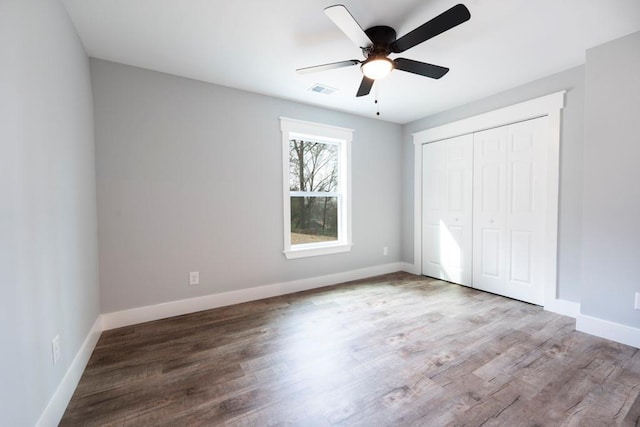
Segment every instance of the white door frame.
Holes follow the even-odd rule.
[[[544,116],[549,116],[549,135],[550,139],[547,149],[547,192],[548,200],[546,212],[546,249],[544,291],[544,307],[558,306],[557,285],[557,256],[559,177],[559,152],[561,124],[561,110],[564,106],[565,90],[551,94],[440,126],[413,133],[414,153],[414,274],[422,274],[422,223],[422,145],[428,143]]]

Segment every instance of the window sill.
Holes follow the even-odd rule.
[[[337,243],[339,244],[325,245],[321,246],[315,245],[307,247],[293,249],[282,251],[287,259],[293,259],[325,255],[348,252],[350,251],[353,244],[349,243]]]

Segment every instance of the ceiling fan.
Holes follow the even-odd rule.
[[[389,59],[390,53],[401,53],[470,19],[470,12],[463,4],[457,4],[436,17],[397,39],[395,30],[388,26],[376,26],[363,30],[344,5],[333,5],[324,9],[326,15],[362,50],[365,60],[361,61],[355,59],[302,68],[295,70],[300,73],[308,73],[361,64],[361,70],[364,75],[356,96],[361,97],[369,94],[375,80],[386,76],[394,69],[428,77],[438,80],[448,72],[449,68],[404,58]]]

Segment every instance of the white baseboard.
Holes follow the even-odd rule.
[[[58,425],[71,399],[76,388],[103,329],[102,320],[102,316],[98,316],[82,345],[77,353],[59,385],[37,423],[36,427],[54,427]]]
[[[308,290],[336,284],[399,271],[405,271],[406,266],[411,264],[398,262],[344,272],[274,284],[180,300],[103,314],[103,326],[105,330],[196,312],[246,302]]]
[[[544,309],[555,313],[567,316],[574,318],[578,317],[580,313],[580,304],[576,302],[558,299],[554,299],[544,305]]]
[[[640,329],[581,314],[577,317],[576,326],[576,330],[631,346],[640,348]]]
[[[422,272],[418,271],[413,263],[404,262],[400,262],[400,271],[403,271],[411,274],[420,275],[421,273]]]

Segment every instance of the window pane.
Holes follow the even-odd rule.
[[[325,192],[333,192],[337,191],[338,172],[338,147],[333,144],[328,144],[298,140],[290,140],[289,147],[289,175],[290,191]]]
[[[338,216],[338,202],[337,197],[291,197],[291,245],[299,244],[332,241],[338,240],[337,220]]]

